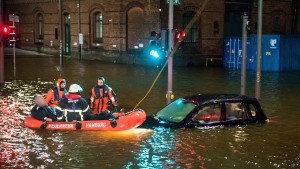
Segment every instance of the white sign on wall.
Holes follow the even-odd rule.
[[[19,22],[19,16],[15,15],[9,15],[9,21],[14,22]]]
[[[80,32],[78,38],[79,44],[83,45],[83,34],[81,33]]]

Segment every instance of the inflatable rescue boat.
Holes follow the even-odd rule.
[[[144,122],[146,117],[146,113],[142,110],[141,109],[137,109],[126,113],[114,113],[114,115],[118,118],[114,120],[92,120],[88,121],[66,122],[46,122],[40,121],[30,116],[27,116],[24,121],[24,125],[29,128],[34,129],[58,130],[89,130],[110,131],[118,131],[127,130],[135,128],[139,126]]]

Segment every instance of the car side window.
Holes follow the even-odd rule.
[[[200,123],[206,123],[220,121],[221,111],[221,104],[219,103],[215,104],[211,104],[203,107],[199,109],[198,113],[191,119],[194,121],[198,121]]]
[[[256,110],[256,109],[254,105],[252,104],[248,104],[249,106],[252,117],[256,117],[256,113],[257,115]]]
[[[248,117],[244,104],[240,102],[236,102],[232,103],[225,103],[226,113],[226,120],[231,120],[244,119],[248,119]]]

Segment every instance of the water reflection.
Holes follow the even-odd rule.
[[[108,83],[117,91],[120,107],[131,109],[144,94],[159,70],[155,68],[132,65],[105,64],[93,61],[87,61],[67,60],[63,69],[57,69],[58,61],[51,57],[37,58],[19,58],[17,60],[17,80],[13,80],[10,67],[6,67],[6,82],[0,89],[0,168],[52,168],[300,168],[300,144],[299,125],[300,114],[298,110],[299,104],[299,97],[300,72],[284,72],[280,73],[266,72],[262,73],[262,97],[261,102],[266,113],[271,119],[271,123],[264,125],[258,124],[225,128],[177,129],[179,130],[158,128],[154,130],[134,130],[125,132],[67,131],[58,132],[26,129],[23,125],[23,120],[29,113],[34,94],[39,93],[45,93],[53,86],[53,82],[59,77],[67,78],[67,84],[78,83],[84,88],[83,97],[89,98],[90,90],[95,84],[98,76],[106,76]],[[199,93],[239,93],[240,72],[213,68],[202,69],[196,68],[174,68],[174,90],[177,97]],[[165,97],[167,73],[165,71],[150,95],[141,106],[149,114],[155,113],[165,105]],[[247,72],[247,94],[254,95],[255,72]]]
[[[186,129],[175,131],[172,129],[156,128],[150,138],[141,142],[140,150],[136,154],[134,161],[129,161],[125,168],[179,168],[179,166],[186,168],[205,168],[205,164],[203,158],[199,152],[199,148],[204,150],[206,146],[201,144],[201,140],[195,139],[191,133],[190,134],[191,130],[184,130]],[[181,137],[183,133],[185,137]]]
[[[0,105],[1,107],[0,112],[1,112],[0,116],[1,138],[0,149],[1,163],[0,161],[1,168],[11,167],[16,168],[20,168],[25,166],[29,164],[29,158],[28,154],[30,150],[26,144],[27,140],[31,138],[35,140],[37,139],[35,132],[31,130],[24,130],[23,124],[22,120],[26,117],[22,112],[26,113],[29,109],[28,104],[32,103],[31,91],[36,91],[35,89],[40,88],[30,82],[29,83],[25,83],[21,81],[14,81],[10,82],[6,82],[3,88],[0,89],[1,93],[0,98]]]

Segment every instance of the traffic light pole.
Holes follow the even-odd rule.
[[[174,4],[173,0],[169,0],[169,12],[168,29],[168,49],[168,83],[167,100],[167,104],[170,104],[172,99],[173,91],[172,92],[173,78],[173,57],[174,56],[170,55],[172,51],[174,45],[173,42],[173,18],[174,8]]]
[[[0,33],[0,84],[4,84],[5,81],[4,76],[4,47],[3,47],[4,45],[2,37],[2,33]],[[2,11],[3,7],[3,1],[1,0],[0,3],[0,23],[1,27],[3,23],[3,9]]]
[[[12,26],[13,30],[12,35],[13,33],[13,38],[14,39],[10,40],[13,44],[13,57],[14,71],[14,79],[16,79],[16,46],[15,31],[15,17],[13,17],[13,19],[12,24],[13,22]]]

